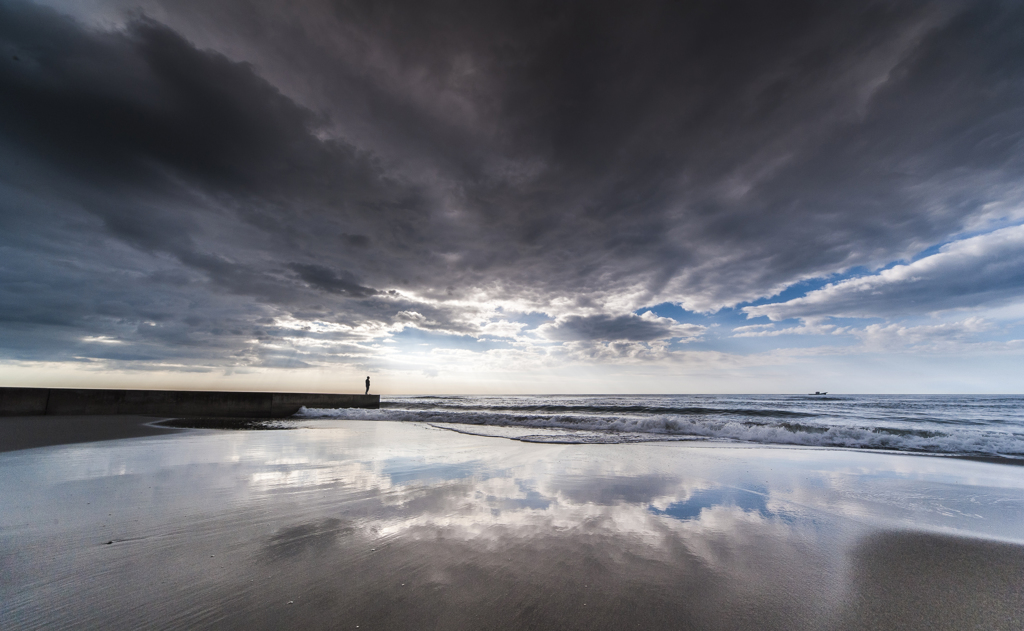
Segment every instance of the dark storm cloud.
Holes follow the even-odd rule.
[[[648,341],[686,336],[668,323],[623,314],[666,300],[704,311],[770,295],[798,280],[851,268],[887,265],[967,230],[982,231],[1019,221],[1024,89],[1024,8],[1013,3],[717,2],[666,3],[276,2],[113,0],[97,3],[129,16],[120,27],[92,26],[28,2],[0,0],[0,247],[6,252],[0,287],[5,326],[0,344],[19,357],[101,356],[77,345],[143,344],[152,357],[233,357],[236,362],[271,362],[257,341],[292,335],[271,324],[289,318],[380,329],[404,325],[473,335],[467,297],[507,300],[559,319],[545,329],[551,339]]]
[[[640,280],[653,299],[686,300],[703,309],[755,297],[796,279],[854,265],[880,265],[947,237],[987,203],[1015,196],[1020,90],[1021,57],[1020,16],[1009,5],[894,3],[784,3],[590,4],[309,2],[303,12],[340,33],[344,45],[334,45],[307,26],[306,39],[288,38],[262,57],[289,55],[325,77],[312,100],[325,101],[343,128],[358,129],[370,145],[417,177],[428,163],[432,181],[462,216],[433,248],[459,254],[454,286],[499,280],[561,294],[616,292]],[[272,5],[259,11],[222,1],[219,15],[237,17],[246,38],[262,41],[286,13]]]
[[[360,297],[370,296],[379,293],[372,289],[361,286],[350,272],[343,271],[340,275],[322,265],[293,263],[289,267],[298,273],[301,279],[310,285],[328,292],[337,293],[349,296]]]
[[[660,318],[649,312],[643,316],[629,315],[614,317],[605,315],[583,316],[568,316],[555,323],[542,325],[539,330],[542,335],[549,339],[561,341],[596,341],[623,340],[645,342],[676,337],[689,337],[697,335],[704,330],[703,326],[679,324],[669,318]]]
[[[242,196],[231,200],[244,205],[253,195],[266,204],[282,193],[290,197],[303,189],[322,193],[324,175],[332,175],[331,190],[345,190],[337,210],[367,202],[382,203],[375,166],[349,144],[315,139],[316,116],[283,96],[245,64],[232,62],[216,52],[198,50],[173,31],[146,19],[135,20],[125,32],[91,32],[53,12],[18,3],[4,3],[0,31],[5,50],[21,53],[17,61],[9,60],[1,67],[6,97],[0,105],[0,129],[6,142],[24,156],[85,179],[102,191],[168,193],[170,175],[201,185],[208,191]],[[125,233],[137,227],[126,221]]]
[[[4,140],[5,209],[6,241],[27,241],[25,249],[10,251],[5,268],[5,320],[65,327],[63,344],[49,344],[25,330],[6,330],[9,345],[37,348],[42,356],[56,355],[46,347],[59,346],[61,357],[82,350],[76,340],[84,334],[130,340],[136,349],[151,342],[155,354],[179,355],[178,348],[198,347],[221,356],[252,334],[252,325],[225,327],[226,321],[295,310],[330,318],[338,313],[306,295],[305,286],[360,299],[377,293],[319,265],[274,260],[282,256],[316,256],[304,243],[331,240],[335,255],[358,251],[363,259],[371,239],[352,230],[366,216],[386,219],[390,209],[401,213],[415,193],[385,178],[370,158],[344,143],[316,138],[316,117],[279,93],[244,64],[234,63],[215,53],[198,50],[170,30],[147,20],[136,21],[124,32],[91,32],[54,12],[23,4],[0,4],[0,34],[6,50],[16,51],[0,69],[5,98],[0,103],[0,136]],[[356,319],[385,319],[410,305],[378,303],[354,307]],[[236,301],[225,309],[211,290],[256,299]],[[110,238],[134,247],[136,255],[110,251]],[[390,217],[394,231],[413,233],[400,217]],[[120,351],[107,344],[89,355],[107,357]],[[56,201],[68,207],[60,215],[47,208]],[[143,321],[156,321],[156,329],[138,326]],[[72,227],[82,223],[87,239]],[[191,271],[174,270],[173,260]]]
[[[375,5],[373,11],[343,2],[337,22],[357,31],[370,48],[392,55],[394,65],[378,85],[402,87],[413,72],[423,109],[449,100],[463,103],[472,120],[456,131],[442,119],[429,127],[448,131],[447,141],[430,147],[444,174],[452,179],[472,220],[497,227],[508,243],[501,248],[463,248],[463,263],[560,293],[618,291],[640,279],[653,298],[683,300],[703,309],[754,297],[799,278],[857,264],[878,266],[946,237],[986,203],[1017,193],[1020,85],[1001,78],[1020,75],[1020,16],[997,4],[972,5],[969,12],[920,4],[718,3],[599,5]],[[422,148],[411,140],[402,148],[414,154]]]

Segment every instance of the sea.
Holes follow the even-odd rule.
[[[1024,395],[834,395],[573,395],[511,396],[382,396],[380,409],[301,409],[297,416],[301,419],[372,419],[424,423],[446,430],[533,442],[560,443],[617,443],[655,441],[710,441],[739,444],[786,445],[936,454],[941,455],[990,458],[1024,463]]]

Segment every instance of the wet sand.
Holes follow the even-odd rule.
[[[1024,553],[1021,546],[997,542],[914,533],[880,533],[862,541],[852,555],[855,576],[852,606],[845,625],[849,629],[1004,629],[1024,628]]]
[[[161,418],[148,416],[126,415],[52,416],[39,415],[35,416],[22,416],[0,417],[0,452],[76,443],[160,435],[176,431],[150,425]]]
[[[1024,624],[1024,488],[1018,467],[948,459],[822,450],[750,448],[658,443],[631,445],[546,445],[456,434],[416,424],[332,420],[282,432],[192,430],[174,434],[12,451],[0,455],[1,628],[439,629],[1020,629]]]

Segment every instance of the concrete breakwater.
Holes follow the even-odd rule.
[[[129,414],[190,417],[208,416],[272,418],[291,416],[302,407],[331,408],[379,408],[380,395],[303,393],[181,391],[35,388],[18,388],[0,387],[0,416]]]

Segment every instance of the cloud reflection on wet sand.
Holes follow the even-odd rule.
[[[630,628],[822,628],[856,624],[880,597],[871,590],[912,566],[930,573],[903,595],[888,595],[887,610],[870,613],[877,625],[918,620],[926,607],[936,628],[972,619],[997,629],[1014,621],[1013,597],[1021,592],[1024,497],[1017,467],[920,457],[793,449],[753,449],[662,444],[622,445],[540,445],[454,434],[418,425],[379,422],[327,422],[321,428],[279,432],[208,432],[23,451],[0,455],[0,486],[5,510],[0,518],[0,544],[5,566],[3,628],[14,629],[62,626],[121,628],[355,628],[419,629]],[[928,604],[945,593],[935,584],[980,591],[977,599],[945,600],[938,609]],[[962,571],[993,559],[1001,569],[986,578]],[[898,567],[886,564],[889,549],[902,551]]]

